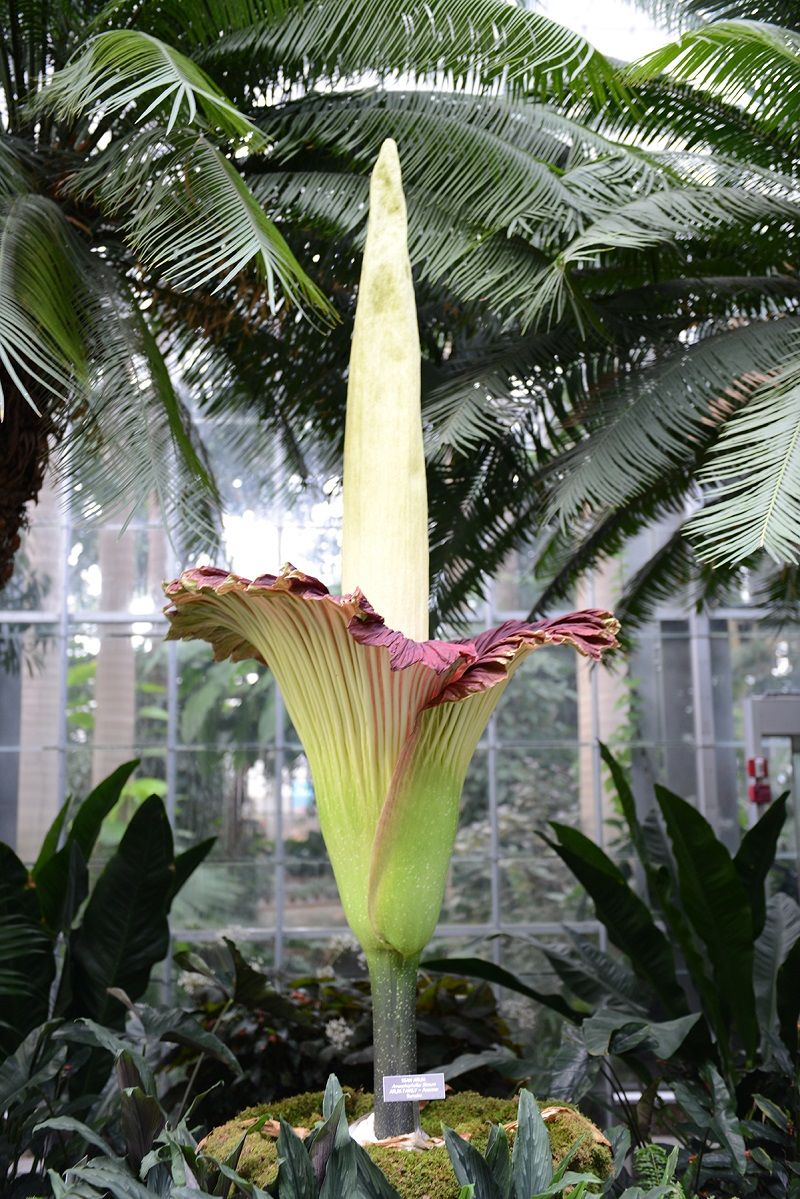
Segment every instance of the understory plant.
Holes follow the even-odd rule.
[[[451,1129],[444,1128],[444,1138],[457,1180],[468,1188],[471,1199],[543,1199],[566,1192],[575,1199],[584,1199],[590,1188],[594,1190],[602,1185],[602,1180],[590,1173],[575,1173],[568,1168],[580,1144],[574,1144],[554,1170],[549,1139],[544,1121],[532,1093],[524,1088],[520,1093],[517,1126],[512,1151],[503,1125],[492,1125],[485,1155]]]
[[[201,842],[176,856],[166,810],[157,795],[145,799],[132,817],[118,845],[92,884],[88,865],[104,821],[116,805],[137,761],[120,766],[80,803],[66,802],[48,831],[34,865],[29,870],[8,845],[0,843],[0,1189],[4,1194],[36,1193],[47,1167],[70,1160],[65,1138],[42,1138],[33,1131],[45,1114],[83,1113],[102,1108],[101,1095],[112,1067],[108,1046],[124,1030],[132,1000],[144,995],[154,967],[166,956],[169,946],[168,912],[175,896],[212,847],[213,840]],[[207,1041],[205,1031],[183,1012],[167,1011],[160,1016],[160,1032]],[[33,1160],[22,1164],[23,1153]]]
[[[595,661],[615,643],[616,621],[607,611],[590,610],[534,623],[511,621],[464,641],[428,640],[429,567],[427,494],[420,405],[420,346],[398,154],[394,141],[385,141],[372,176],[369,219],[350,362],[345,443],[342,596],[331,595],[322,583],[286,564],[278,575],[264,574],[252,582],[215,567],[188,570],[166,587],[171,638],[202,638],[212,643],[216,658],[253,658],[272,668],[310,762],[321,827],[348,922],[366,954],[373,996],[375,1075],[375,1134],[380,1138],[414,1132],[419,1119],[416,1103],[383,1103],[382,1077],[415,1072],[416,1065],[415,1007],[417,964],[439,916],[456,829],[463,780],[475,747],[512,673],[526,654],[542,645],[567,643]]]
[[[234,943],[227,939],[177,952],[175,960],[183,970],[187,995],[184,1002],[194,1018],[234,1052],[242,1071],[233,1078],[227,1065],[218,1055],[206,1055],[200,1047],[179,1043],[162,1064],[165,1103],[180,1097],[191,1078],[191,1094],[198,1097],[194,1110],[199,1121],[210,1127],[225,1123],[245,1108],[297,1094],[299,1079],[306,1091],[322,1090],[331,1071],[347,1087],[371,1091],[373,1068],[372,1006],[368,980],[363,969],[348,977],[343,973],[354,954],[343,953],[334,962],[335,969],[314,975],[283,977],[280,991],[273,978],[246,959]],[[495,994],[487,983],[420,972],[417,982],[416,1011],[419,1070],[444,1069],[449,1083],[455,1090],[476,1089],[495,1095],[509,1095],[513,1084],[494,1067],[512,1056],[517,1048],[499,1011]]]
[[[566,1018],[564,1038],[548,1082],[548,1091],[578,1099],[602,1080],[613,1090],[634,1144],[645,1144],[654,1130],[668,1130],[682,1144],[681,1167],[692,1190],[707,1186],[718,1195],[800,1196],[800,1111],[798,1021],[800,1014],[800,906],[783,890],[770,893],[769,878],[786,812],[786,796],[777,799],[744,835],[733,856],[695,807],[660,785],[655,788],[655,805],[641,818],[624,770],[603,746],[630,836],[640,888],[603,850],[577,829],[554,823],[548,842],[589,894],[612,948],[604,953],[591,938],[565,928],[566,944],[538,946],[563,984],[563,992],[549,995],[526,986],[511,974],[476,959],[440,959],[425,966],[490,978],[550,1007]],[[642,1093],[637,1103],[626,1096],[632,1087]]]

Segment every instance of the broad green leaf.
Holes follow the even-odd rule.
[[[800,1024],[800,943],[796,942],[779,970],[777,982],[777,1006],[782,1040],[788,1048],[794,1060],[798,1060],[798,1028]]]
[[[400,1195],[388,1181],[385,1175],[362,1147],[353,1141],[354,1153],[357,1176],[357,1192],[353,1199],[379,1199],[400,1199]]]
[[[180,891],[194,872],[204,861],[213,848],[216,842],[216,837],[212,837],[195,844],[175,857],[175,868],[173,888],[170,897],[170,903]]]
[[[71,804],[71,799],[67,798],[47,832],[44,838],[37,858],[31,870],[31,874],[35,878],[46,861],[58,850],[62,832]]]
[[[729,854],[704,817],[690,804],[657,785],[656,798],[665,821],[677,863],[680,895],[685,914],[706,947],[713,970],[723,1011],[729,1009],[749,1055],[755,1052],[758,1036],[752,981],[753,963],[753,930],[751,910],[747,894]]]
[[[110,1156],[108,1143],[97,1133],[82,1121],[69,1116],[58,1116],[43,1120],[33,1129],[34,1133],[47,1128],[80,1136],[86,1143],[100,1150],[102,1154]]]
[[[602,850],[583,834],[565,825],[551,824],[559,842],[549,842],[568,867],[587,890],[595,906],[598,918],[606,925],[611,941],[629,957],[633,969],[651,985],[660,996],[668,1012],[678,1015],[686,1013],[686,998],[676,976],[674,957],[668,940],[654,921],[648,908],[632,890],[619,870]]]
[[[339,1104],[344,1105],[344,1095],[341,1087],[335,1075],[331,1073],[327,1080],[322,1102],[323,1119],[328,1120],[336,1109]]]
[[[475,1199],[501,1199],[501,1192],[486,1161],[476,1148],[447,1126],[443,1126],[443,1136],[457,1182],[463,1187],[473,1186]]]
[[[749,898],[752,915],[754,937],[758,937],[763,929],[766,912],[766,882],[769,871],[774,863],[779,837],[785,821],[788,793],[784,793],[771,804],[756,823],[743,834],[739,848],[734,857],[734,865],[746,889]]]
[[[91,857],[103,822],[119,801],[126,783],[140,763],[140,759],[134,759],[121,765],[99,783],[79,806],[69,829],[68,840],[78,843],[87,862]]]
[[[159,1102],[154,1096],[146,1094],[140,1087],[131,1087],[123,1090],[120,1096],[120,1117],[127,1157],[134,1169],[138,1172],[145,1155],[152,1150],[155,1139],[166,1123],[166,1116]]]
[[[582,1033],[589,1053],[593,1055],[603,1055],[610,1052],[622,1055],[632,1050],[642,1048],[654,1053],[658,1058],[667,1059],[673,1055],[700,1018],[699,1012],[664,1022],[651,1022],[643,1020],[630,1011],[617,1011],[610,1009],[601,1009],[585,1020],[582,1026]]]
[[[16,1049],[0,1063],[0,1108],[5,1111],[14,1105],[22,1103],[32,1096],[38,1096],[43,1086],[59,1073],[66,1059],[66,1048],[51,1037],[56,1023],[43,1023],[30,1032]]]
[[[316,1199],[317,1189],[314,1171],[307,1151],[302,1141],[281,1116],[277,1150],[279,1163],[278,1178],[278,1192],[287,1199]]]
[[[45,1021],[48,1017],[50,988],[55,974],[54,946],[42,926],[39,896],[27,869],[10,847],[0,842],[0,923],[7,931],[4,950],[0,940],[0,965],[23,976],[20,985],[4,990],[0,1000],[0,1045],[7,1053],[13,1051],[29,1031]],[[18,939],[25,937],[25,944],[21,946]]]
[[[513,1184],[513,1174],[511,1154],[507,1133],[501,1125],[492,1125],[486,1151],[486,1161],[491,1170],[502,1199],[511,1199]]]
[[[778,974],[796,943],[800,942],[800,909],[795,901],[785,893],[779,892],[770,897],[767,903],[767,913],[763,929],[754,946],[753,978],[756,1008],[762,1039],[762,1053],[768,1054],[769,1042],[773,1033],[777,1035],[778,1005]]]
[[[423,969],[444,973],[484,979],[553,1009],[573,1022],[578,1022],[581,1017],[560,995],[553,993],[543,993],[530,987],[510,971],[480,958],[430,958],[422,961],[421,965]]]
[[[117,850],[100,875],[85,909],[81,925],[70,937],[71,998],[64,1015],[85,1015],[114,1027],[123,1027],[124,1007],[108,995],[108,987],[121,988],[135,1000],[145,991],[153,966],[165,956],[169,945],[167,910],[174,875],[172,837],[163,803],[154,795],[138,809],[127,828]]]
[[[544,1190],[553,1180],[552,1154],[548,1133],[535,1099],[530,1091],[523,1089],[519,1095],[518,1125],[512,1153],[512,1174],[514,1199],[529,1199],[533,1195]]]
[[[341,1196],[348,1195],[357,1196],[357,1179],[358,1175],[356,1157],[358,1147],[348,1135],[342,1142],[337,1144],[328,1160],[324,1178],[319,1193],[321,1199],[337,1199]]]

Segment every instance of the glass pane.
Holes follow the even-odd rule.
[[[517,748],[501,748],[496,755],[499,841],[502,853],[528,855],[544,852],[538,832],[546,831],[548,822],[552,820],[580,826],[585,819],[587,833],[591,834],[594,827],[593,777],[581,778],[582,759],[577,748],[544,750],[538,747],[529,749]]]
[[[443,924],[486,924],[492,921],[491,893],[491,861],[485,857],[468,857],[454,856],[450,868],[440,920]]]
[[[517,856],[500,860],[499,871],[501,918],[506,925],[517,923],[552,922],[589,919],[593,917],[593,909],[576,879],[553,851],[543,846],[535,856]]]
[[[234,746],[244,749],[272,744],[276,741],[275,688],[274,678],[264,665],[253,661],[213,663],[211,647],[202,641],[179,642],[176,647],[178,670],[178,742],[183,746]]]
[[[22,751],[7,749],[0,752],[0,810],[5,834],[2,838],[14,848],[18,856],[26,863],[34,862],[47,830],[60,809],[62,792],[63,755],[56,749],[36,745],[36,739],[32,738]]]
[[[274,884],[274,865],[270,860],[248,861],[220,861],[216,847],[211,856],[194,873],[176,898],[172,909],[171,924],[180,937],[186,931],[204,928],[219,930],[219,935],[227,937],[238,944],[246,939],[253,928],[275,929]]]
[[[134,613],[138,615],[160,617],[164,601],[162,583],[172,572],[169,544],[163,523],[132,525],[122,531],[121,526],[79,526],[71,532],[68,559],[70,612],[96,611]]]
[[[488,754],[484,747],[479,747],[474,755],[467,772],[461,798],[459,821],[459,831],[456,842],[457,851],[468,853],[485,851],[489,838],[489,805]]]
[[[91,747],[93,752],[92,781],[94,785],[120,763],[133,757],[133,746],[162,745],[166,743],[167,711],[166,687],[167,653],[160,631],[147,621],[128,625],[79,625],[71,635],[68,644],[67,738],[71,744]]]
[[[233,748],[227,750],[181,750],[176,753],[175,825],[180,834],[197,838],[217,837],[215,856],[233,862],[258,860],[274,854],[276,798],[276,764],[274,754],[253,749]]]
[[[578,711],[575,652],[565,647],[552,647],[533,653],[522,663],[498,705],[496,720],[497,740],[507,746],[541,742],[561,744],[578,740]]]
[[[104,821],[97,843],[96,854],[98,862],[105,860],[118,844],[136,810],[145,799],[155,793],[166,805],[166,750],[133,746],[124,754],[102,757],[87,746],[68,748],[66,758],[66,792],[80,802],[100,781],[125,761],[139,758],[139,764],[124,787],[119,802]],[[104,773],[98,772],[98,765],[103,769]]]

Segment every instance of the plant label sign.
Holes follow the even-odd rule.
[[[384,1102],[401,1102],[444,1099],[445,1095],[445,1077],[443,1073],[383,1076],[383,1094]]]

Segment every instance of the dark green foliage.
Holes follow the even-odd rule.
[[[371,1089],[373,1080],[371,1003],[368,979],[349,953],[336,960],[337,978],[298,977],[283,979],[283,990],[277,991],[273,979],[249,963],[233,943],[228,940],[177,955],[176,962],[185,969],[206,979],[206,985],[194,986],[188,1001],[196,1017],[234,1052],[243,1072],[233,1080],[222,1063],[207,1056],[198,1062],[196,1051],[179,1048],[168,1061],[168,1101],[175,1101],[197,1067],[192,1090],[199,1095],[197,1116],[212,1127],[227,1121],[245,1107],[296,1094],[301,1080],[303,1089],[321,1089],[331,1069],[349,1087]],[[419,1069],[428,1070],[456,1061],[462,1068],[452,1074],[452,1085],[459,1090],[478,1086],[485,1093],[508,1094],[512,1086],[498,1069],[501,1057],[513,1057],[515,1048],[490,986],[452,977],[434,977],[422,972],[418,979],[417,1020]],[[498,1047],[487,1053],[487,1044]]]
[[[141,804],[94,885],[90,885],[89,862],[105,818],[112,812],[137,762],[120,767],[79,804],[65,803],[47,834],[34,866],[29,871],[8,846],[0,845],[0,1152],[0,1185],[23,1186],[17,1178],[20,1151],[30,1149],[35,1153],[31,1184],[39,1178],[38,1167],[65,1160],[66,1136],[36,1135],[33,1130],[43,1113],[57,1111],[70,1120],[92,1108],[109,1075],[112,1059],[127,1047],[116,1035],[125,1027],[126,1011],[147,989],[153,967],[164,958],[169,946],[168,912],[176,891],[212,847],[209,840],[176,857],[162,800],[153,795]],[[185,1013],[165,1011],[157,1016],[144,1006],[136,1014],[148,1038],[188,1043],[207,1053],[221,1054],[228,1070],[237,1065],[224,1048]],[[121,1118],[132,1128],[140,1109],[126,1098]]]
[[[218,1158],[203,1148],[188,1125],[189,1112],[173,1119],[163,1107],[146,1071],[139,1073],[138,1064],[128,1055],[125,1078],[119,1080],[119,1097],[122,1114],[117,1145],[109,1143],[84,1122],[66,1115],[42,1120],[38,1130],[70,1135],[86,1153],[59,1177],[50,1176],[55,1199],[64,1199],[73,1194],[84,1199],[143,1199],[152,1194],[168,1199],[184,1199],[189,1192],[194,1196],[225,1196],[229,1199],[271,1199],[267,1192],[236,1172],[246,1138],[259,1132],[268,1117],[255,1118],[224,1159]],[[277,1183],[271,1190],[272,1199],[399,1199],[398,1194],[349,1133],[344,1096],[334,1075],[330,1076],[326,1087],[322,1118],[303,1141],[286,1121],[281,1119],[278,1140],[279,1167]],[[193,1179],[191,1191],[187,1192],[187,1178]]]
[[[574,1173],[568,1168],[580,1143],[575,1143],[554,1170],[548,1133],[537,1104],[530,1091],[522,1089],[519,1100],[518,1124],[512,1153],[509,1157],[507,1137],[502,1126],[492,1126],[485,1156],[451,1129],[444,1128],[445,1142],[457,1180],[461,1185],[474,1187],[473,1199],[541,1199],[566,1192],[576,1199],[581,1199],[602,1182],[595,1175]]]
[[[539,1083],[551,1093],[578,1100],[603,1076],[617,1093],[633,1141],[643,1144],[655,1122],[666,1123],[682,1143],[681,1170],[692,1156],[691,1186],[707,1183],[717,1195],[782,1196],[800,1161],[800,1099],[796,1082],[800,1059],[797,1024],[800,1013],[800,908],[788,894],[769,894],[768,878],[787,808],[783,795],[743,837],[733,857],[693,806],[662,787],[655,788],[656,807],[643,819],[637,815],[630,786],[618,761],[602,746],[645,886],[646,901],[607,854],[577,830],[554,824],[551,845],[585,887],[617,953],[604,953],[588,938],[571,931],[565,946],[539,946],[565,988],[560,996],[533,993],[533,999],[561,1012],[567,1005],[570,1024],[548,1080]],[[495,966],[472,959],[429,961],[428,968],[457,969],[479,977],[494,977]],[[636,1108],[621,1095],[620,1076],[634,1077],[644,1096]],[[657,1097],[662,1085],[675,1090],[677,1113]],[[531,989],[509,975],[502,984],[531,998]]]

